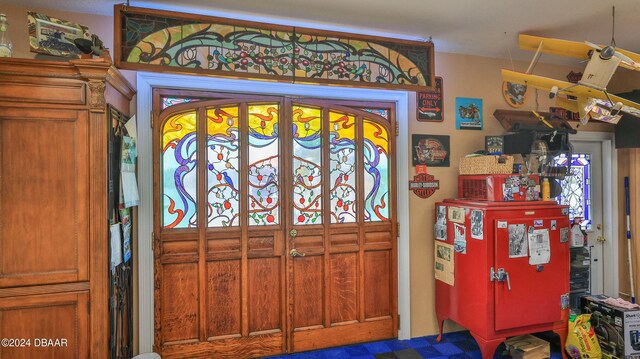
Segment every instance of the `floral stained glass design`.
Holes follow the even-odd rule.
[[[182,70],[196,69],[213,73],[255,78],[263,78],[318,83],[332,83],[369,86],[373,84],[411,89],[425,89],[433,85],[433,43],[426,42],[364,37],[359,35],[302,29],[289,26],[277,26],[241,21],[212,18],[208,21],[203,16],[190,18],[178,17],[173,13],[155,11],[151,14],[143,9],[128,7],[116,12],[116,23],[121,24],[117,31],[121,37],[121,47],[116,48],[116,66],[127,69],[127,65],[137,69],[149,65],[154,71],[159,66]]]
[[[207,196],[208,200],[207,207],[208,227],[215,227],[238,226],[239,222],[238,218],[240,214],[239,171],[239,148],[241,144],[238,134],[238,106],[207,109]]]
[[[364,188],[365,192],[364,211],[364,217],[365,221],[388,221],[389,212],[389,135],[387,130],[379,124],[369,119],[364,119],[363,124],[364,138],[363,145],[364,175]]]
[[[321,176],[322,154],[321,127],[322,119],[320,109],[300,106],[293,106],[292,118],[293,126],[293,216],[293,224],[322,224],[322,186]]]
[[[197,226],[196,205],[197,175],[197,168],[196,164],[197,154],[196,127],[196,112],[189,112],[176,115],[166,121],[162,130],[162,150],[161,157],[163,196],[162,201],[163,205],[162,224],[164,228],[188,228]]]
[[[590,154],[572,154],[571,161],[571,175],[566,177],[560,183],[562,190],[561,194],[557,198],[558,203],[569,206],[569,218],[572,220],[577,217],[582,218],[581,226],[586,230],[590,230],[592,225],[591,214],[591,189],[590,166],[591,157]],[[569,159],[564,155],[560,155],[554,159],[557,164],[561,166],[567,166]]]
[[[355,118],[349,115],[330,111],[329,115],[330,131],[329,135],[330,171],[330,180],[331,188],[330,195],[331,223],[345,223],[356,222],[356,177],[355,172],[356,168],[355,123]]]
[[[266,104],[262,105],[248,105],[248,121],[249,159],[248,174],[249,225],[261,225],[278,224],[280,203],[279,186],[279,108],[278,104]]]
[[[198,101],[198,99],[191,98],[171,97],[162,97],[162,108],[163,110],[169,107],[184,103],[188,103],[191,102]]]

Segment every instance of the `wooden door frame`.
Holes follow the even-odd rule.
[[[138,235],[138,286],[139,352],[148,352],[153,350],[154,336],[154,309],[153,305],[154,281],[152,242],[153,216],[153,178],[151,112],[153,108],[152,99],[153,88],[167,88],[245,93],[265,95],[303,96],[341,100],[380,101],[396,102],[396,119],[399,128],[396,147],[398,151],[396,155],[397,171],[397,217],[401,229],[398,238],[398,312],[402,319],[398,337],[402,339],[410,339],[410,293],[409,282],[410,278],[409,227],[409,194],[408,187],[402,185],[408,183],[409,161],[408,147],[409,93],[404,91],[377,90],[276,83],[155,73],[137,72],[137,115],[140,193],[141,203],[139,208]]]

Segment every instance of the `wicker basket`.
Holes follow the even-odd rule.
[[[513,156],[508,156],[504,155],[500,156],[493,156],[478,156],[461,158],[459,168],[459,174],[469,175],[484,174],[511,174],[513,171],[513,166],[514,160]]]

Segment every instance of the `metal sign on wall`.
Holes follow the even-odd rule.
[[[194,73],[220,76],[265,79],[298,83],[323,83],[362,87],[394,88],[421,91],[433,90],[434,84],[434,52],[433,43],[376,37],[236,20],[116,5],[115,10],[115,63],[118,68],[149,71]]]
[[[414,176],[414,179],[409,181],[409,189],[415,193],[419,197],[425,199],[431,196],[439,187],[439,180],[436,180],[434,176],[429,174],[421,173]]]

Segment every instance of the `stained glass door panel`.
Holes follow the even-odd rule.
[[[364,208],[365,221],[387,221],[389,216],[389,131],[379,124],[369,119],[365,119],[363,124],[364,136],[363,150],[364,166],[365,203]]]
[[[291,348],[294,352],[391,337],[397,334],[395,280],[395,257],[396,249],[391,207],[392,168],[389,154],[394,145],[389,133],[392,121],[362,110],[337,106],[326,102],[309,100],[296,102],[292,105],[291,146],[291,214],[288,231],[291,305],[291,323],[292,327]],[[360,333],[356,339],[344,335],[348,330]]]
[[[277,104],[262,104],[249,106],[248,111],[249,161],[248,173],[249,179],[248,183],[249,189],[249,225],[267,225],[280,223],[279,162],[279,113]]]
[[[238,106],[207,109],[207,183],[208,189],[206,194],[208,199],[207,207],[208,227],[215,227],[238,226],[240,212],[239,171],[239,146],[242,145],[238,130],[239,112]]]
[[[161,159],[163,186],[163,210],[162,215],[164,228],[182,228],[195,227],[197,223],[196,209],[197,157],[196,122],[196,113],[192,111],[175,115],[165,122],[162,131],[162,152]]]
[[[332,111],[329,114],[330,131],[329,138],[329,146],[330,160],[329,167],[330,177],[331,223],[345,223],[356,222],[356,177],[355,116]]]
[[[321,111],[317,108],[301,106],[294,106],[292,114],[293,158],[293,216],[295,224],[322,224],[322,218],[322,178],[321,174],[322,162],[322,125]]]
[[[285,280],[283,231],[281,226],[280,172],[281,165],[278,123],[282,99],[248,101],[242,100],[219,100],[185,101],[181,105],[167,107],[161,112],[156,140],[162,150],[154,153],[160,166],[157,170],[156,198],[162,199],[156,210],[162,212],[161,221],[156,218],[157,248],[154,252],[157,283],[156,297],[156,347],[164,357],[187,357],[202,356],[228,358],[242,358],[258,353],[267,356],[284,352],[286,322],[283,292]]]

